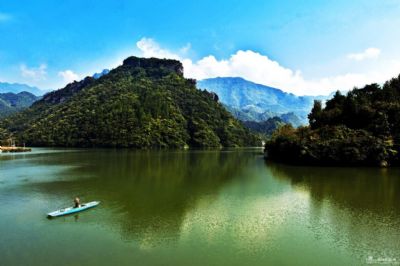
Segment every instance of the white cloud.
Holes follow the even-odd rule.
[[[22,77],[30,79],[34,81],[39,81],[46,80],[47,73],[46,68],[47,70],[47,66],[46,64],[42,64],[38,67],[34,68],[35,67],[31,68],[27,67],[24,63],[20,66],[20,70]]]
[[[79,80],[79,75],[75,73],[71,70],[64,70],[66,71],[62,71],[58,72],[58,76],[62,77],[65,83],[71,83],[71,82]]]
[[[336,90],[349,90],[356,86],[360,87],[370,83],[382,83],[400,73],[400,61],[395,61],[385,62],[384,67],[379,67],[379,70],[367,71],[364,73],[353,72],[340,75],[334,75],[316,79],[310,78],[305,78],[299,70],[292,70],[281,65],[277,62],[264,55],[249,50],[245,51],[239,50],[227,60],[218,60],[213,56],[208,56],[196,62],[189,59],[182,59],[185,70],[185,75],[192,78],[200,79],[218,77],[234,77],[238,76],[254,82],[278,88],[284,91],[300,95],[326,95]]]
[[[150,38],[143,38],[136,43],[136,44],[139,49],[144,57],[155,57],[162,58],[179,59],[179,56],[165,49],[162,49],[157,42]]]
[[[371,71],[366,71],[361,73],[356,71],[340,75],[332,75],[321,78],[305,78],[300,70],[293,70],[281,65],[267,56],[250,50],[239,50],[228,58],[219,60],[212,55],[207,56],[197,61],[189,59],[162,48],[154,40],[144,38],[137,43],[142,56],[147,57],[170,58],[180,60],[183,64],[185,71],[185,76],[189,78],[201,79],[217,77],[242,77],[250,81],[278,88],[284,91],[300,95],[325,95],[337,90],[347,90],[357,86],[360,87],[370,83],[382,83],[400,73],[400,61],[388,61],[383,63],[379,68],[376,64],[372,65]],[[364,58],[376,56],[381,53],[374,50],[370,51],[367,48]]]
[[[272,60],[266,56],[260,54],[249,50],[245,51],[239,50],[228,59],[226,60],[218,60],[213,56],[207,56],[196,62],[193,62],[188,59],[184,59],[183,62],[187,75],[193,78],[200,79],[218,77],[239,76],[252,81],[263,84],[280,88],[284,88],[291,91],[291,88],[298,88],[300,83],[304,82],[300,72],[289,69],[282,66],[277,62]]]
[[[352,60],[361,61],[367,59],[371,59],[378,58],[381,52],[381,50],[380,49],[371,47],[372,48],[367,48],[367,49],[360,53],[352,53],[347,55],[347,58]]]

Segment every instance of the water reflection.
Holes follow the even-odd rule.
[[[16,253],[21,249],[21,239],[39,239],[33,248],[28,240],[23,249],[31,252],[30,256],[46,249],[50,243],[59,243],[61,234],[63,247],[51,244],[55,261],[65,248],[79,253],[81,249],[76,246],[76,239],[85,243],[85,254],[101,253],[107,259],[92,259],[93,264],[113,264],[107,258],[114,252],[129,265],[134,261],[140,264],[250,265],[313,264],[349,265],[362,264],[368,256],[378,257],[383,254],[400,259],[399,169],[337,168],[314,168],[289,166],[264,162],[258,151],[175,151],[86,150],[33,154],[28,156],[0,161],[0,191],[0,201],[7,203],[0,207],[2,214],[0,233],[8,239],[7,245],[0,244],[0,253],[9,250]],[[76,195],[83,201],[101,200],[100,206],[84,213],[49,221],[43,217],[46,212],[70,205]],[[42,265],[49,257],[49,253],[38,258]],[[18,214],[22,209],[23,213],[16,224],[11,223]],[[9,261],[14,261],[14,256],[9,255]]]
[[[334,201],[341,206],[364,211],[374,211],[378,212],[389,211],[400,211],[400,168],[389,169],[367,168],[345,168],[303,167],[291,166],[280,164],[268,163],[267,166],[275,177],[289,181],[295,188],[308,190],[314,200],[313,204],[322,204],[324,200],[328,199]]]
[[[46,193],[58,193],[71,198],[76,194],[88,199],[102,201],[102,205],[114,212],[115,217],[109,217],[110,222],[121,224],[121,236],[127,239],[132,238],[150,238],[149,233],[155,241],[168,239],[170,240],[177,239],[185,216],[203,197],[209,202],[218,195],[218,191],[243,171],[251,158],[246,153],[233,151],[221,152],[204,151],[192,152],[174,152],[134,151],[124,150],[126,151],[90,152],[65,154],[60,158],[54,158],[51,163],[75,164],[81,161],[81,166],[72,168],[62,174],[73,177],[68,181],[45,182],[35,184],[36,188]]]
[[[328,168],[287,166],[282,164],[266,163],[268,167],[276,178],[290,182],[294,189],[306,191],[310,194],[308,219],[310,228],[319,239],[330,235],[335,242],[345,246],[361,260],[368,256],[398,258],[400,247],[400,169],[352,168]]]

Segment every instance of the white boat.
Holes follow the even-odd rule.
[[[62,216],[79,212],[92,208],[96,206],[101,202],[98,201],[94,201],[86,203],[80,205],[80,207],[69,207],[52,212],[48,213],[48,218]]]

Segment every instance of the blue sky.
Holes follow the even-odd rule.
[[[117,66],[123,58],[130,55],[168,57],[183,60],[187,77],[202,78],[221,76],[241,76],[256,82],[277,87],[298,94],[325,94],[337,89],[345,89],[371,82],[381,82],[400,73],[400,50],[398,45],[400,37],[400,1],[385,0],[321,1],[267,1],[263,0],[241,1],[231,0],[197,1],[88,1],[83,0],[49,1],[10,1],[0,0],[0,81],[25,83],[45,89],[56,89],[75,79],[79,79],[89,74]]]

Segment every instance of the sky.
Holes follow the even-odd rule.
[[[74,0],[55,1],[49,0],[21,1],[0,0],[0,82],[15,82],[28,84],[44,90],[57,89],[74,80],[78,80],[88,75],[118,66],[124,58],[132,55],[148,57],[173,58],[183,61],[186,77],[200,79],[216,77],[239,76],[254,82],[274,87],[299,95],[326,95],[335,90],[346,90],[373,82],[381,83],[400,74],[400,0],[360,0],[312,1],[256,0],[248,1],[226,0],[179,1],[169,0],[126,1]]]

